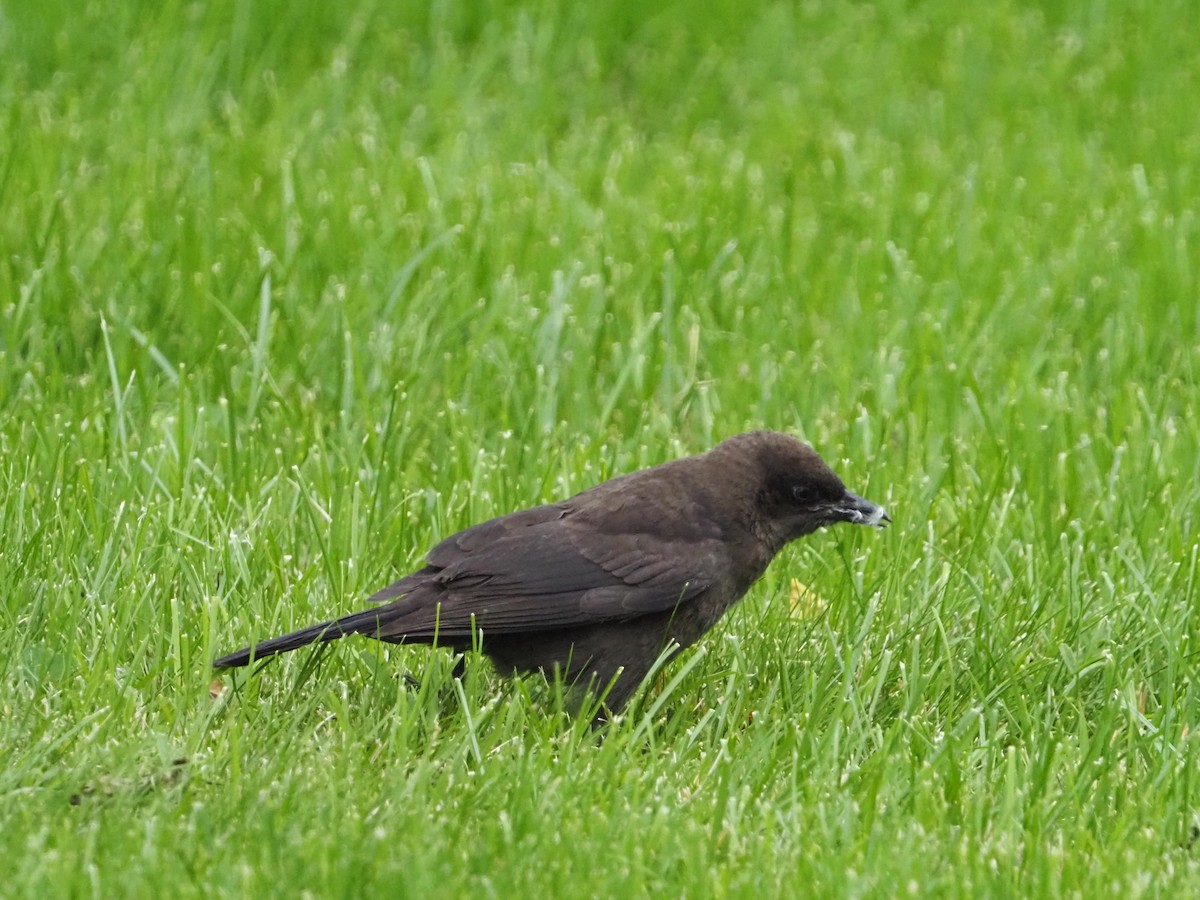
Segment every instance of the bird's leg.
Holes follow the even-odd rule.
[[[450,674],[451,679],[461,680],[465,676],[466,670],[465,653],[458,654]],[[414,690],[419,690],[422,684],[422,680],[414,675],[410,672],[405,672],[402,677],[407,685]]]

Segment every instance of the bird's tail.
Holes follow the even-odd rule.
[[[375,634],[378,630],[382,619],[380,610],[368,610],[321,623],[244,648],[238,651],[216,659],[212,666],[217,669],[246,666],[253,660],[259,660],[317,642],[326,643],[350,634],[361,633]]]

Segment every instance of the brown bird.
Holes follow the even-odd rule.
[[[520,511],[486,521],[444,539],[427,554],[427,565],[368,598],[384,605],[319,624],[257,644],[215,660],[215,668],[235,667],[315,642],[328,642],[356,632],[387,642],[435,644],[462,653],[477,644],[502,671],[558,673],[570,684],[609,688],[603,703],[611,714],[622,708],[669,643],[689,647],[746,593],[785,544],[837,521],[882,527],[891,520],[882,508],[848,490],[813,449],[789,436],[764,430],[730,437],[706,453],[616,477],[561,502]]]

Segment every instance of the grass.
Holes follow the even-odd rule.
[[[14,896],[311,896],[1190,895],[1200,888],[1197,579],[1200,134],[1195,129],[1200,59],[1184,3],[924,4],[672,4],[649,13],[630,1],[460,4],[96,3],[9,4],[0,18],[0,246],[0,667],[8,690],[0,706],[0,892]],[[210,659],[250,640],[351,610],[453,529],[709,445],[748,426],[783,429],[813,442],[853,488],[890,507],[896,525],[884,534],[832,529],[789,549],[716,632],[667,668],[600,745],[538,678],[507,683],[478,663],[456,682],[449,657],[353,639],[214,686]],[[789,608],[793,578],[822,601]]]

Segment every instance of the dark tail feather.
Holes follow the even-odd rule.
[[[278,637],[268,640],[216,659],[213,664],[214,668],[219,669],[246,666],[253,660],[259,660],[317,642],[326,643],[350,634],[361,633],[374,634],[381,624],[381,610],[368,610],[318,624]]]

